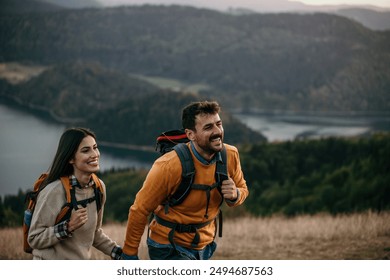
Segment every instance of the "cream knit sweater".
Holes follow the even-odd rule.
[[[93,202],[87,205],[88,213],[88,221],[81,227],[73,232],[71,237],[67,237],[63,240],[59,240],[54,233],[54,226],[55,220],[62,207],[66,202],[65,191],[59,179],[49,184],[40,192],[32,219],[31,226],[29,231],[28,242],[33,249],[33,255],[34,259],[58,259],[62,260],[69,259],[75,260],[91,258],[91,247],[95,247],[107,255],[111,255],[112,249],[116,246],[116,242],[110,239],[103,231],[101,227],[106,197],[105,186],[103,182],[104,195],[101,210],[97,214],[96,203]],[[95,196],[92,186],[87,188],[76,188],[76,200],[82,200]]]

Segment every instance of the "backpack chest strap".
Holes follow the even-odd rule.
[[[91,197],[86,199],[76,201],[75,203],[77,206],[80,205],[84,208],[90,203],[91,203],[96,200],[96,196]],[[72,204],[70,204],[70,206],[75,206]]]
[[[191,189],[198,190],[202,190],[206,192],[206,199],[207,197],[206,204],[206,208],[204,217],[207,219],[209,218],[208,216],[208,212],[210,200],[210,196],[211,190],[215,189],[216,187],[220,191],[219,186],[220,188],[220,182],[217,182],[212,185],[194,184],[191,187]],[[222,201],[221,202],[222,204]]]
[[[198,229],[202,228],[208,225],[216,219],[213,219],[206,222],[197,224],[181,224],[168,221],[156,215],[154,217],[157,223],[166,227],[170,228],[171,230],[168,235],[168,239],[175,250],[176,248],[174,241],[174,234],[176,231],[180,233],[195,233],[195,235],[192,241],[191,245],[193,248],[196,247],[200,240],[200,235],[199,237]]]

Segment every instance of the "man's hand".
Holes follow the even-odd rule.
[[[232,200],[233,201],[237,199],[237,190],[236,186],[234,182],[231,178],[228,178],[228,180],[224,180],[222,183],[221,190],[222,196],[223,194],[224,199]]]

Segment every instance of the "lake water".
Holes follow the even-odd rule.
[[[65,126],[54,123],[46,122],[35,116],[0,103],[0,196],[7,194],[17,194],[19,189],[25,190],[29,189],[39,174],[48,170],[57,148],[58,142]],[[144,160],[135,152],[123,151],[115,155],[104,148],[100,147],[101,157],[100,164],[102,172],[114,168],[126,168],[131,167],[138,168],[142,167],[149,168],[153,162],[149,159]]]
[[[340,113],[321,113],[309,112],[305,113],[283,112],[260,112],[256,113],[235,113],[234,115],[249,127],[262,133],[270,142],[277,141],[282,141],[293,140],[299,138],[316,138],[332,136],[352,136],[363,135],[375,131],[390,131],[390,114],[386,113],[378,114]]]
[[[26,190],[30,188],[32,184],[40,173],[47,171],[56,150],[59,139],[65,126],[45,121],[28,113],[0,103],[0,196],[17,193],[19,189]],[[269,141],[282,141],[291,140],[301,136],[317,137],[326,136],[350,136],[363,134],[377,129],[390,131],[390,115],[330,115],[308,114],[295,114],[287,112],[267,113],[249,114],[238,113],[234,115],[253,129],[262,132]],[[126,168],[130,167],[139,168],[149,168],[153,160],[149,153],[146,160],[143,152],[119,151],[114,152],[106,148],[100,147],[101,157],[101,171],[108,170],[114,168]]]

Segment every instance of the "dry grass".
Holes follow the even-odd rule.
[[[311,216],[300,216],[288,219],[276,216],[268,218],[253,218],[247,217],[228,220],[224,221],[223,238],[217,238],[218,248],[213,259],[243,259],[254,260],[258,259],[277,260],[326,260],[359,259],[363,260],[378,259],[390,259],[390,211],[379,214],[371,212],[358,214],[333,216],[326,214]],[[22,248],[22,230],[18,228],[0,229],[0,259],[31,259],[30,255],[23,253]],[[125,224],[109,224],[104,226],[104,230],[112,238],[122,245],[125,233]],[[139,256],[143,259],[148,259],[147,250],[145,243],[146,233],[143,238]],[[105,259],[107,258],[95,249],[93,255],[95,259]]]
[[[326,214],[311,216],[300,216],[289,219],[282,217],[277,217],[258,219],[251,218],[239,219],[226,223],[224,231],[225,237],[218,241],[221,250],[216,252],[215,259],[247,259],[292,260],[315,260],[364,259],[390,259],[390,213],[377,214],[369,212],[364,214],[342,215],[334,217]]]
[[[0,78],[7,80],[8,82],[12,84],[16,84],[28,81],[29,79],[42,73],[47,67],[42,66],[30,65],[25,65],[18,63],[14,62],[11,62],[7,63],[0,63]]]

